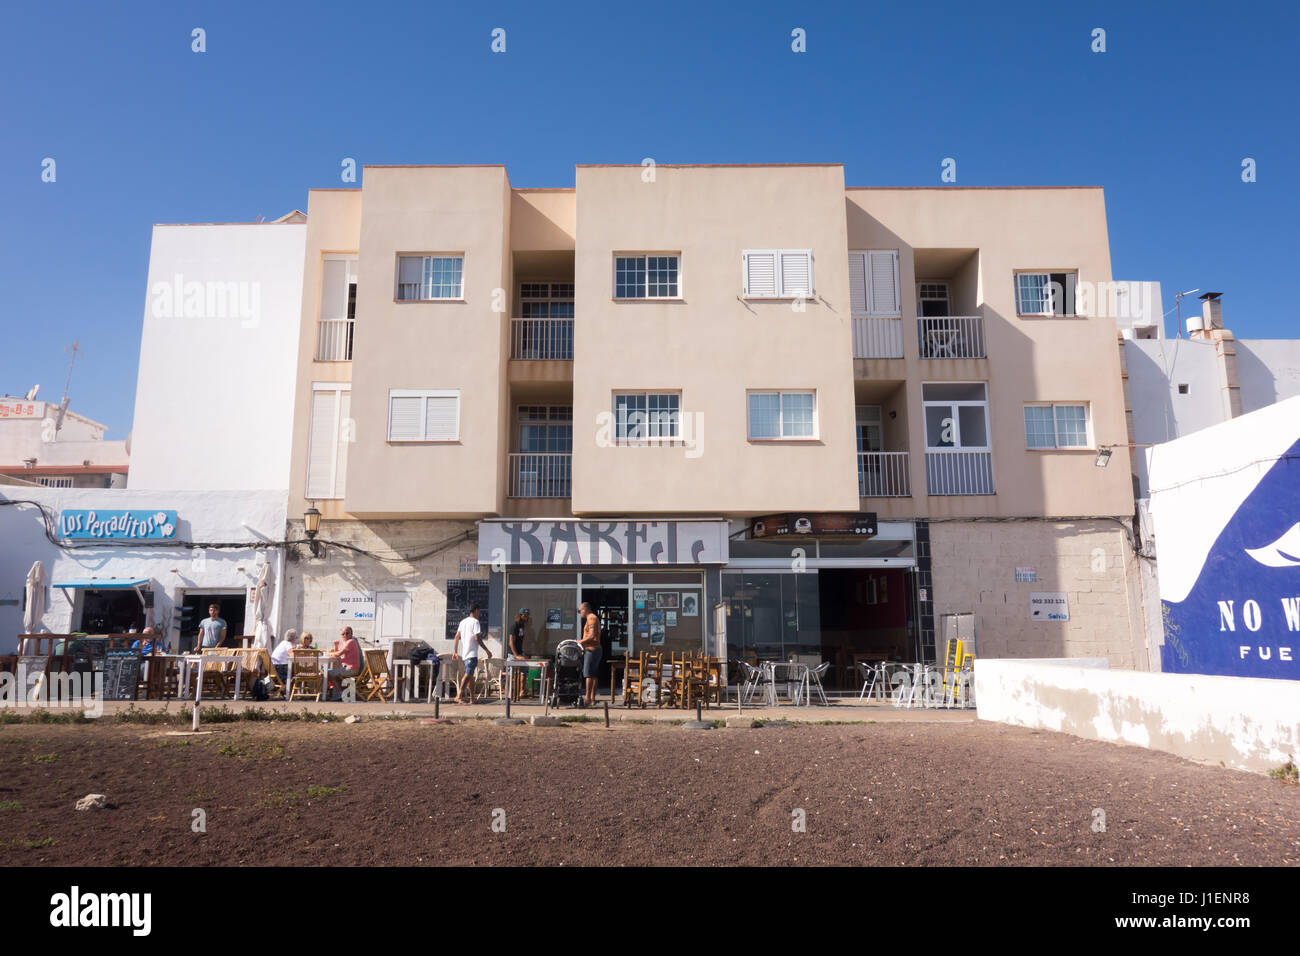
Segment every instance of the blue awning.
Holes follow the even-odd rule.
[[[87,589],[132,589],[149,583],[149,579],[133,578],[105,578],[101,579],[75,579],[54,583],[53,587],[57,588],[72,589],[76,588]]]

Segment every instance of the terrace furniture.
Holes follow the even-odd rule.
[[[808,665],[795,661],[767,661],[766,666],[769,675],[767,687],[768,701],[774,707],[777,703],[777,683],[784,683],[787,688],[786,692],[793,705],[798,706],[804,697],[804,687],[808,679],[809,670]],[[780,679],[782,671],[786,675],[784,680]]]
[[[643,708],[645,705],[641,698],[642,685],[646,671],[646,655],[643,651],[636,654],[628,656],[624,670],[623,691],[623,707],[630,707],[634,701]],[[613,694],[612,677],[611,673],[611,700]]]
[[[886,666],[884,662],[876,662],[858,661],[858,667],[862,673],[864,680],[858,700],[874,697],[883,700],[887,692],[888,682],[886,675]]]
[[[504,668],[504,661],[498,657],[480,659],[476,669],[474,682],[476,695],[486,697],[495,695],[499,698],[504,695],[502,676]]]
[[[295,649],[290,652],[290,661],[289,700],[313,698],[319,702],[324,692],[325,675],[321,668],[321,651],[314,649]]]
[[[364,670],[358,678],[358,685],[366,690],[366,702],[378,696],[382,703],[394,696],[393,679],[388,664],[387,653],[381,648],[363,649],[364,663]]]
[[[819,696],[821,703],[825,705],[829,703],[824,690],[821,679],[831,666],[830,662],[823,662],[822,664],[808,670],[805,675],[805,690],[808,696],[807,704],[811,704],[811,696],[814,691]]]
[[[764,688],[764,700],[767,700],[766,686],[769,682],[768,672],[765,668],[742,660],[739,664],[742,670],[742,683],[740,691],[740,700],[742,704],[750,703],[754,695],[760,688]]]

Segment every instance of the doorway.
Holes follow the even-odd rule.
[[[823,568],[818,575],[819,600],[821,612],[821,660],[830,662],[838,690],[847,691],[861,685],[860,662],[916,661],[913,574],[908,568]]]
[[[210,604],[217,604],[219,608],[218,614],[226,623],[226,647],[236,646],[235,637],[244,636],[246,595],[242,590],[234,592],[228,590],[223,592],[212,592],[186,591],[179,609],[181,620],[180,626],[179,645],[184,651],[191,650],[199,645],[198,630],[200,621],[208,616]]]
[[[581,600],[592,605],[599,619],[601,626],[602,660],[607,661],[614,655],[624,655],[628,649],[629,634],[628,630],[629,592],[627,587],[604,587],[584,587],[581,593]],[[577,622],[577,634],[575,638],[580,640],[582,623],[580,617]]]

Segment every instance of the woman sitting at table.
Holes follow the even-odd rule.
[[[304,632],[301,636],[299,646],[302,649],[314,649],[314,638],[311,632]]]

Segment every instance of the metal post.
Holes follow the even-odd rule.
[[[440,693],[434,696],[435,713],[434,716],[436,720],[440,715],[440,707],[441,695]]]
[[[605,703],[604,707],[605,727],[608,729],[610,726],[609,703]]]
[[[508,691],[505,696],[505,715],[508,720],[511,716],[511,695]]]

